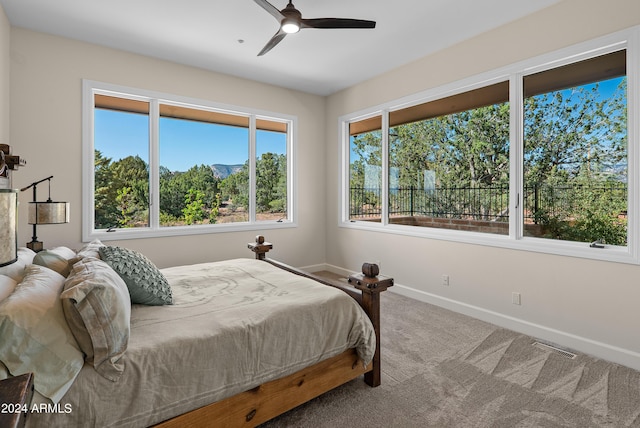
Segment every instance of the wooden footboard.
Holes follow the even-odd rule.
[[[349,278],[349,284],[329,280],[300,270],[282,263],[266,258],[266,254],[273,246],[258,235],[255,243],[247,244],[255,254],[257,259],[262,260],[292,273],[312,279],[320,283],[340,289],[356,300],[363,308],[371,320],[375,330],[377,343],[373,361],[365,368],[354,349],[350,349],[340,354],[285,377],[261,385],[255,388],[173,418],[156,426],[165,428],[190,426],[189,427],[211,426],[232,427],[253,427],[284,413],[363,374],[367,384],[374,387],[381,384],[380,349],[380,293],[393,284],[393,279],[385,277],[354,275]],[[377,265],[374,272],[377,276]]]
[[[174,418],[157,425],[159,427],[168,428],[209,426],[214,427],[252,427],[258,425],[286,412],[367,372],[371,371],[371,363],[365,368],[352,348],[335,357],[328,359],[288,376],[266,383],[255,388]]]

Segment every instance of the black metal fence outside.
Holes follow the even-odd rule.
[[[389,216],[422,216],[508,222],[509,215],[509,188],[505,185],[482,187],[458,187],[426,189],[411,188],[392,188],[389,192]],[[554,186],[544,184],[525,187],[523,200],[525,221],[538,224],[542,216],[569,216],[579,208],[579,202],[589,198],[595,199],[605,197],[613,203],[626,207],[627,195],[627,185],[623,183],[608,183],[595,185],[585,185],[581,184]],[[351,187],[350,192],[350,218],[372,218],[381,216],[381,189],[377,188]]]

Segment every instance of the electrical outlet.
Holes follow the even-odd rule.
[[[445,274],[443,275],[442,276],[442,285],[445,286],[449,286],[450,284],[449,276]]]
[[[514,292],[512,292],[512,303],[515,305],[521,305],[521,297],[520,293]]]

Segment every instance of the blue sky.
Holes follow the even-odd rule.
[[[249,130],[245,128],[166,118],[160,118],[160,164],[174,171],[185,171],[195,165],[227,164],[232,165],[245,163],[248,157]],[[94,139],[95,148],[114,161],[136,154],[148,163],[149,128],[147,115],[128,113],[99,109],[95,109]],[[267,152],[286,154],[286,135],[282,133],[258,130],[256,137],[256,149],[258,157]]]

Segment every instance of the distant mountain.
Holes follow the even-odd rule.
[[[214,164],[210,166],[213,172],[214,176],[220,179],[223,179],[241,170],[244,165],[235,165]]]

